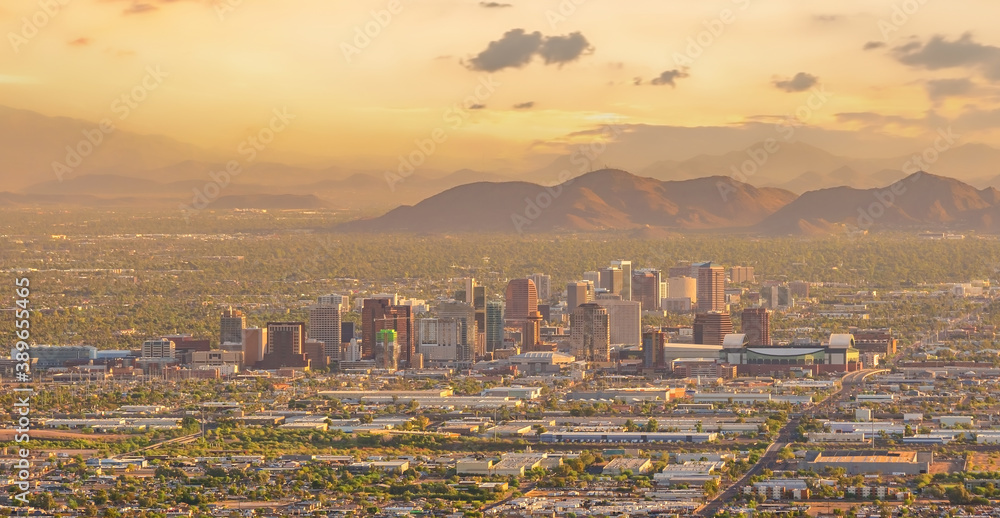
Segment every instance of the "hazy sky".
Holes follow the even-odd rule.
[[[269,123],[274,109],[286,108],[296,119],[273,143],[276,150],[355,165],[386,167],[435,132],[446,138],[427,163],[442,168],[522,163],[526,155],[553,150],[603,123],[729,127],[754,122],[773,122],[797,112],[807,115],[805,123],[834,133],[845,131],[875,139],[885,135],[924,138],[943,126],[961,127],[964,140],[1000,145],[1000,36],[993,27],[1000,16],[1000,1],[942,0],[806,2],[789,0],[547,0],[486,2],[451,0],[352,1],[306,0],[70,0],[53,15],[43,13],[35,2],[3,2],[0,17],[8,41],[0,53],[0,103],[41,113],[93,120],[117,115],[114,101],[135,91],[143,98],[117,126],[142,133],[155,133],[203,146],[228,150]],[[147,78],[150,70],[162,72],[162,81]]]

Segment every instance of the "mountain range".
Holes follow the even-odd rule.
[[[379,217],[352,221],[338,226],[337,230],[347,232],[413,232],[436,233],[469,232],[556,232],[656,230],[686,232],[720,231],[771,234],[822,234],[891,229],[916,230],[951,230],[993,233],[1000,231],[1000,191],[993,188],[979,189],[954,179],[919,171],[880,188],[835,187],[810,191],[800,196],[779,188],[758,188],[722,175],[678,181],[662,181],[608,168],[586,174],[554,187],[521,182],[484,182],[457,186],[414,205],[397,208]]]

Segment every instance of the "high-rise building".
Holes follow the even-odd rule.
[[[768,346],[772,345],[770,334],[770,310],[763,307],[745,308],[741,314],[741,332],[746,335],[749,345],[754,346]]]
[[[459,327],[461,340],[458,346],[457,361],[473,361],[477,353],[479,333],[476,322],[476,312],[473,306],[464,302],[448,301],[439,303],[435,311],[439,319],[452,319],[460,323]]]
[[[598,271],[588,271],[583,273],[583,280],[591,282],[595,288],[599,288],[602,286],[601,277],[601,273]]]
[[[580,305],[590,302],[594,300],[594,284],[590,281],[575,281],[567,284],[567,310],[571,311]]]
[[[608,315],[610,344],[616,345],[637,346],[641,345],[641,303],[634,301],[620,300],[599,298],[596,303],[605,308]]]
[[[481,344],[477,334],[477,349],[481,349],[485,350],[485,343],[486,317],[486,288],[483,286],[474,286],[474,295],[472,304],[475,310],[475,316],[476,332],[483,335]]]
[[[668,278],[679,277],[690,277],[697,278],[698,263],[679,263],[678,265],[668,268]]]
[[[464,297],[463,301],[470,305],[474,305],[475,288],[476,284],[475,279],[472,277],[463,278],[464,282]]]
[[[356,337],[356,326],[354,322],[346,322],[342,321],[341,326],[341,343],[348,343]]]
[[[649,311],[659,309],[661,299],[665,297],[661,292],[661,284],[660,271],[655,269],[641,269],[633,272],[632,276],[631,291],[632,289],[631,300],[641,302],[643,310]]]
[[[570,317],[570,342],[573,353],[577,360],[600,362],[610,362],[610,331],[607,309],[595,303],[587,303],[581,305],[573,310]]]
[[[506,302],[505,319],[508,322],[523,322],[531,312],[537,311],[538,296],[534,282],[529,279],[525,278],[512,280],[507,284],[505,302]]]
[[[798,298],[809,298],[809,292],[810,284],[805,281],[793,281],[788,284],[791,296]]]
[[[219,344],[232,343],[241,343],[242,339],[242,331],[246,326],[246,319],[242,312],[229,307],[222,312],[220,319],[220,340]]]
[[[623,300],[633,300],[632,287],[632,274],[633,272],[631,260],[616,260],[611,262],[611,266],[620,269],[622,272],[622,285],[618,293],[621,295]]]
[[[309,324],[308,333],[310,338],[320,341],[324,344],[324,353],[327,360],[339,361],[341,354],[342,332],[342,310],[340,302],[325,304],[321,302],[309,308]]]
[[[407,305],[394,305],[388,297],[365,299],[362,305],[362,359],[374,359],[374,346],[377,332],[382,329],[394,329],[397,333],[397,344],[399,351],[398,355],[401,362],[408,362],[414,351],[413,314],[412,307]]]
[[[715,345],[722,345],[725,335],[733,333],[733,327],[730,314],[722,312],[709,312],[696,314],[693,326],[693,339],[696,344]]]
[[[318,296],[318,304],[323,305],[340,305],[342,311],[346,311],[350,308],[348,295],[334,294],[329,294],[327,295]]]
[[[268,322],[267,327],[265,354],[263,358],[256,366],[262,369],[276,369],[286,367],[296,367],[307,368],[311,365],[304,351],[306,324],[302,322]]]
[[[392,329],[381,329],[376,332],[375,353],[374,361],[378,368],[393,371],[398,369],[400,359],[398,342],[397,341],[398,335],[396,331]]]
[[[153,339],[144,341],[142,345],[141,354],[142,358],[159,359],[175,359],[175,344],[172,340],[161,338],[159,339]]]
[[[529,314],[522,328],[522,349],[525,351],[533,351],[538,350],[538,346],[541,344],[540,333],[542,321],[542,316],[539,311],[535,311]]]
[[[692,305],[697,304],[697,277],[682,276],[680,277],[670,277],[668,280],[668,292],[666,296],[672,299],[689,298]]]
[[[730,268],[730,281],[735,284],[748,283],[755,283],[754,267],[738,266],[734,266]]]
[[[257,328],[245,328],[242,333],[242,338],[244,365],[247,367],[255,367],[263,358],[266,350],[267,338],[267,329]]]
[[[600,275],[601,283],[600,287],[615,295],[621,295],[624,288],[624,273],[622,269],[616,266],[610,266],[605,268],[600,269]]]
[[[720,266],[714,265],[710,262],[698,264],[697,289],[697,307],[700,312],[721,311],[725,311],[726,307],[725,298],[725,270]]]
[[[503,302],[499,301],[490,301],[486,303],[486,327],[485,331],[486,335],[486,352],[492,353],[494,351],[503,347],[504,329],[504,319],[503,315],[504,309]]]
[[[642,337],[643,366],[649,369],[656,369],[661,370],[666,368],[665,345],[668,339],[667,334],[661,331],[650,331],[643,333],[643,339]]]
[[[543,301],[548,301],[551,295],[550,288],[550,276],[542,273],[535,273],[526,277],[533,281],[536,287],[538,300]]]

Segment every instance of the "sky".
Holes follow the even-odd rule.
[[[276,109],[292,117],[272,145],[284,158],[302,163],[387,168],[437,138],[426,164],[442,168],[526,168],[578,141],[593,138],[595,128],[610,124],[628,128],[742,128],[793,121],[816,130],[817,142],[836,152],[870,156],[891,155],[913,142],[928,141],[942,128],[959,127],[965,141],[1000,146],[1000,35],[992,27],[1000,17],[1000,3],[988,0],[939,0],[808,2],[789,0],[534,0],[530,1],[414,0],[52,0],[48,13],[35,2],[4,2],[0,8],[6,43],[0,50],[0,104],[41,113],[96,121],[113,115],[122,129],[147,134],[162,134],[180,141],[235,154],[238,144],[271,124]],[[719,153],[738,144],[719,132]],[[123,112],[122,95],[134,105]]]

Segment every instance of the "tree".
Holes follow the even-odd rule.
[[[645,431],[648,432],[657,432],[659,428],[658,423],[655,418],[650,418],[645,427]]]

